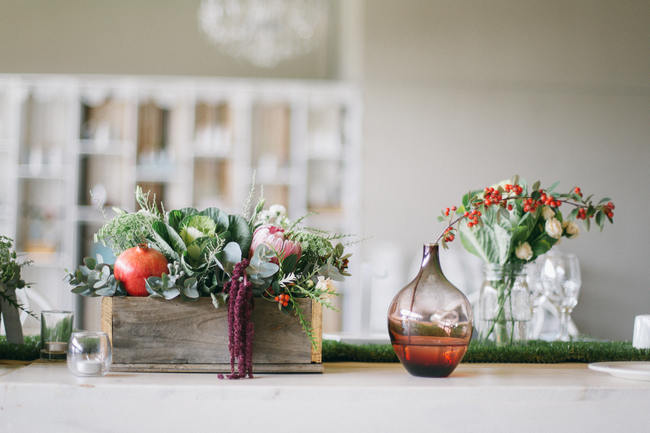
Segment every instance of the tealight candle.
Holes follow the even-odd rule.
[[[66,352],[67,348],[67,343],[65,342],[46,342],[45,344],[45,348],[47,352],[54,353],[62,353]]]
[[[79,372],[83,374],[92,375],[96,375],[100,374],[102,366],[101,362],[97,360],[80,360],[76,362],[76,367]]]
[[[109,371],[112,359],[111,352],[111,345],[108,336],[104,332],[88,331],[79,331],[73,333],[68,346],[67,361],[68,367],[71,373],[77,376],[103,376]]]

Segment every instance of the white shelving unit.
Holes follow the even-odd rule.
[[[6,190],[0,197],[0,232],[16,239],[18,248],[35,261],[27,276],[37,289],[56,308],[77,308],[78,315],[87,319],[78,325],[91,328],[97,312],[96,302],[75,299],[62,279],[65,268],[73,269],[84,255],[96,251],[89,237],[105,220],[93,200],[132,211],[135,206],[134,191],[137,184],[156,192],[168,209],[189,206],[201,207],[214,206],[239,213],[248,196],[254,172],[258,184],[264,184],[267,201],[284,203],[294,218],[311,212],[307,224],[347,233],[360,233],[361,119],[360,95],[354,87],[336,82],[238,80],[183,77],[82,76],[55,75],[0,75],[0,179]],[[347,289],[356,285],[356,274],[342,291],[343,324],[337,322],[338,314],[326,317],[326,331],[357,328],[361,291]]]

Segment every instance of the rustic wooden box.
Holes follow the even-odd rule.
[[[178,300],[167,301],[148,297],[103,297],[102,302],[102,330],[110,336],[113,348],[112,371],[149,372],[230,372],[230,359],[228,344],[227,308],[215,309],[210,298],[202,298],[194,302]],[[255,330],[253,349],[253,372],[271,372],[275,373],[296,372],[322,372],[322,306],[307,299],[299,299],[306,318],[310,318],[318,345],[315,350],[301,327],[296,316],[279,312],[275,303],[257,299],[253,311]]]

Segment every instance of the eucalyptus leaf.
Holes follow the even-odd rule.
[[[223,265],[223,269],[228,273],[231,274],[234,269],[235,265],[242,260],[242,252],[240,247],[238,243],[234,242],[228,242],[223,249],[219,255],[220,261]]]
[[[199,293],[197,287],[197,280],[194,278],[190,278],[185,280],[183,290],[182,288],[182,293],[185,298],[195,299],[199,298]]]

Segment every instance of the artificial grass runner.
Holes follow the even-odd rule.
[[[531,341],[524,345],[517,345],[509,347],[497,347],[491,344],[472,341],[463,359],[463,363],[561,363],[568,362],[585,363],[607,361],[650,361],[650,350],[643,350],[635,349],[630,342],[555,342]],[[390,344],[357,345],[325,340],[323,344],[323,362],[399,362]],[[25,337],[25,345],[18,345],[7,343],[5,336],[0,336],[0,360],[12,360],[31,361],[39,358],[40,340],[38,336]]]
[[[587,342],[583,341],[571,342],[558,342],[530,341],[526,344],[503,347],[497,347],[493,344],[472,341],[462,361],[464,363],[563,363],[567,362],[586,363],[608,361],[650,361],[650,350],[635,349],[630,342]],[[325,340],[323,344],[323,362],[399,362],[390,344],[377,344],[357,345]]]

